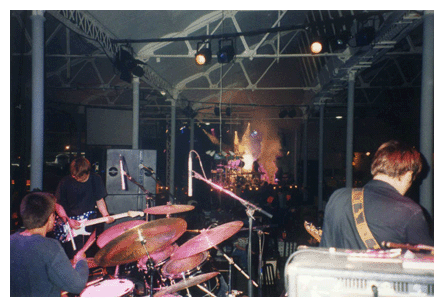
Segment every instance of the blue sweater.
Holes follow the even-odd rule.
[[[87,262],[84,260],[79,261],[74,269],[59,241],[39,235],[23,236],[18,232],[10,236],[10,296],[13,297],[19,296],[46,297],[60,296],[62,290],[71,293],[80,293],[84,288],[88,279],[89,272]]]

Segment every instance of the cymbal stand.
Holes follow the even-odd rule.
[[[184,288],[186,289],[187,295],[188,297],[192,297],[191,293],[190,292],[188,287]],[[182,275],[182,279],[186,282],[186,280],[185,273],[183,272],[180,274]]]
[[[153,295],[154,273],[154,263],[150,256],[148,251],[146,247],[146,243],[147,243],[146,239],[142,236],[142,233],[140,229],[138,229],[138,239],[144,248],[147,256],[147,261],[146,263],[148,274],[150,277],[150,297],[154,296]]]
[[[252,271],[251,258],[252,252],[251,248],[252,244],[252,233],[253,215],[255,211],[257,211],[271,219],[273,215],[265,211],[248,201],[243,199],[232,192],[214,183],[203,177],[199,173],[192,171],[194,178],[204,181],[217,190],[223,192],[228,195],[237,200],[246,208],[246,213],[249,218],[249,234],[248,257],[248,274],[252,277]],[[248,296],[253,298],[253,288],[252,281],[251,278],[248,284]]]
[[[251,277],[244,272],[234,261],[234,260],[221,250],[218,246],[214,246],[219,252],[223,254],[223,256],[227,259],[230,266],[229,269],[229,275],[230,273],[229,280],[229,294],[231,291],[231,265],[235,265],[234,266],[246,279],[251,280],[252,284],[256,287],[258,287],[258,285],[255,281],[251,279]]]
[[[259,297],[262,297],[262,293],[263,277],[262,265],[263,251],[263,245],[265,242],[265,236],[264,238],[265,233],[261,230],[258,231],[259,249],[259,259],[258,263],[259,283]],[[263,242],[262,240],[263,238]]]

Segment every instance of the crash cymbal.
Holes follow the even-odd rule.
[[[161,249],[171,244],[175,241],[185,232],[187,225],[186,221],[180,218],[165,218],[144,223],[127,230],[117,237],[113,239],[97,252],[94,258],[95,262],[100,266],[104,267],[124,264],[135,261],[146,255],[146,252],[151,253]],[[145,244],[141,244],[144,239]]]
[[[162,289],[153,295],[153,297],[161,297],[167,294],[175,293],[175,292],[194,286],[202,283],[218,275],[220,273],[218,272],[210,272],[212,273],[208,273],[202,274],[185,279],[168,287]]]
[[[136,226],[138,226],[145,223],[147,221],[143,220],[129,220],[131,221],[122,222],[107,229],[100,234],[97,239],[96,243],[99,248],[102,248],[108,243],[115,238],[119,236],[125,232],[126,231]]]
[[[165,214],[167,215],[189,211],[194,209],[195,207],[191,205],[161,205],[163,206],[158,206],[149,208],[144,210],[145,213],[150,214],[157,215],[161,215]]]
[[[202,230],[200,234],[186,242],[178,248],[176,252],[170,258],[175,260],[189,257],[202,252],[211,248],[217,245],[230,237],[239,231],[243,225],[243,221],[232,221],[234,222],[229,222],[211,229],[206,229]]]

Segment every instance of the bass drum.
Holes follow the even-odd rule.
[[[133,297],[134,291],[134,283],[129,280],[123,279],[109,279],[107,280],[103,280],[99,282],[87,287],[80,293],[80,297]]]
[[[169,285],[179,282],[184,279],[205,273],[208,273],[217,271],[213,265],[208,250],[203,252],[186,258],[175,260],[170,260],[165,263],[161,270],[161,274]],[[201,284],[203,286],[210,292],[216,296],[217,296],[221,287],[220,284],[220,280],[219,276],[217,276]],[[194,297],[211,296],[195,286],[189,288],[190,295]],[[187,290],[182,290],[178,293],[183,296],[188,296]]]

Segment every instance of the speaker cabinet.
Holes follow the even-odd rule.
[[[156,182],[155,178],[157,157],[157,152],[153,150],[123,149],[107,149],[107,160],[106,187],[108,195],[105,199],[108,207],[109,214],[116,214],[130,211],[142,211],[147,208],[147,193],[153,194],[153,199],[149,199],[149,207],[154,206],[154,197],[156,190]],[[124,176],[124,189],[122,189],[122,180],[120,166],[120,161],[122,161],[123,167],[128,176]],[[143,168],[144,166],[152,169],[152,175]]]

